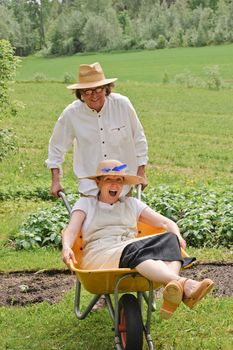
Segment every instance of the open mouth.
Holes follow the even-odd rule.
[[[117,195],[117,191],[110,190],[109,193],[109,194],[111,197],[115,197]]]

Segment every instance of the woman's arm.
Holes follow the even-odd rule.
[[[181,246],[184,250],[186,247],[186,242],[181,236],[179,228],[175,222],[160,214],[151,209],[152,208],[146,207],[142,212],[139,218],[140,221],[144,223],[148,224],[152,226],[155,226],[163,228],[167,231],[175,233],[178,237]]]
[[[68,266],[69,266],[69,260],[71,259],[75,265],[77,262],[74,253],[72,249],[73,245],[78,234],[81,230],[83,224],[84,218],[85,220],[86,215],[83,211],[79,210],[75,210],[72,214],[70,221],[62,236],[62,255],[64,263]]]

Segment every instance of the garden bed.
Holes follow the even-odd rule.
[[[35,272],[26,271],[24,272],[0,273],[0,293],[1,297],[0,302],[0,306],[24,306],[30,304],[39,303],[45,301],[52,304],[60,301],[66,292],[70,290],[75,285],[76,277],[67,270],[42,270]],[[232,273],[233,263],[216,263],[200,263],[187,270],[182,271],[182,276],[191,278],[195,278],[199,280],[206,277],[213,279],[215,283],[215,287],[212,294],[217,297],[224,297],[233,295]]]

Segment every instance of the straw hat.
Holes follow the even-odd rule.
[[[97,62],[90,65],[86,64],[81,64],[80,67],[78,81],[76,84],[73,84],[66,87],[69,89],[81,89],[92,88],[109,84],[117,80],[117,78],[107,79],[106,79],[103,71],[99,63]]]
[[[83,177],[79,177],[79,179],[88,179],[95,180],[100,177],[102,176],[106,176],[110,175],[111,176],[120,176],[124,177],[124,184],[129,185],[134,185],[144,183],[144,179],[140,176],[132,175],[126,173],[125,170],[127,167],[127,165],[120,162],[116,160],[104,160],[99,163],[99,164],[96,171],[96,175]]]

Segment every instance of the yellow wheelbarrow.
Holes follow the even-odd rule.
[[[79,233],[75,242],[73,248],[78,263],[74,266],[71,261],[70,268],[75,273],[77,278],[74,305],[74,310],[76,315],[79,320],[85,319],[101,296],[104,295],[106,299],[106,303],[113,325],[115,333],[115,350],[143,350],[143,335],[144,333],[149,350],[154,350],[154,348],[150,334],[151,315],[156,309],[154,290],[162,286],[149,280],[142,276],[134,269],[124,268],[96,270],[84,270],[79,268],[82,257],[83,246],[81,233]],[[154,227],[138,222],[138,237],[151,235],[165,232],[161,227]],[[82,287],[94,296],[86,307],[82,312],[80,307],[81,291]],[[59,195],[62,199],[69,213],[71,213],[71,207],[64,193],[59,191]],[[147,309],[145,313],[143,311],[144,299]],[[188,257],[185,251],[182,250],[182,256]],[[111,295],[113,295],[113,302],[111,296]]]

